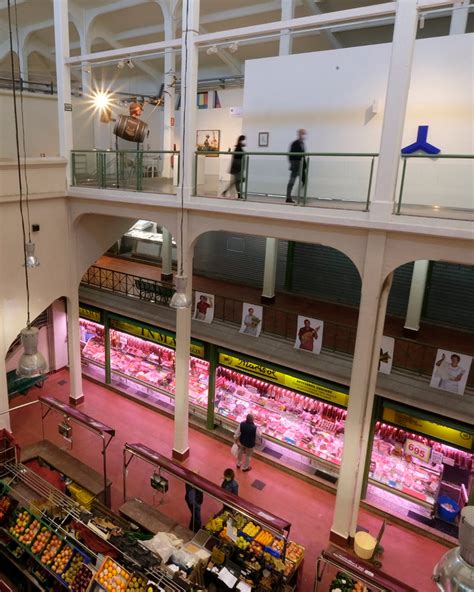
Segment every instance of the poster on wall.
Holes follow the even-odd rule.
[[[196,320],[208,323],[212,323],[214,315],[214,295],[195,291],[195,307],[193,317]]]
[[[304,351],[310,352],[315,354],[319,354],[322,346],[324,321],[302,316],[298,316],[297,325],[297,330],[294,348]]]
[[[241,324],[240,333],[256,337],[259,337],[262,328],[263,308],[257,305],[247,303],[243,303],[242,314],[242,322]]]
[[[473,357],[442,349],[438,349],[431,379],[430,386],[453,393],[463,395],[465,389]]]
[[[196,135],[196,150],[199,152],[210,152],[212,153],[205,156],[217,157],[220,149],[220,130],[197,130]],[[213,151],[216,154],[212,154]]]
[[[378,370],[380,373],[389,374],[391,373],[394,351],[395,340],[391,337],[383,336],[382,339],[380,348],[379,363]]]

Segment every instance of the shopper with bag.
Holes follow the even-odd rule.
[[[234,441],[238,444],[237,467],[238,468],[242,467],[242,471],[246,472],[251,470],[250,462],[257,440],[257,427],[254,422],[253,414],[248,414],[245,421],[241,422],[234,435]]]

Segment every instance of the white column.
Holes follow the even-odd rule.
[[[55,42],[56,66],[58,97],[59,150],[60,155],[69,161],[70,155],[73,145],[72,120],[72,112],[67,110],[71,104],[71,90],[70,71],[65,61],[69,56],[69,33],[68,0],[54,0],[54,20]],[[66,171],[68,186],[71,181],[71,173],[70,166],[67,166]]]
[[[404,127],[410,82],[418,19],[417,8],[417,3],[412,0],[398,0],[398,4],[393,37],[391,59],[389,71],[378,165],[373,200],[371,207],[374,217],[387,217],[392,211],[398,174],[403,131]]]
[[[467,26],[469,10],[469,0],[456,0],[453,5],[449,34],[452,35],[461,34],[465,34]]]
[[[67,299],[67,318],[68,340],[68,354],[70,381],[70,404],[77,405],[82,403],[84,399],[83,391],[81,362],[80,339],[79,316],[79,305],[78,292],[76,292]]]
[[[2,307],[0,302],[0,429],[3,428],[10,430],[10,417],[8,413],[2,413],[9,409],[8,389],[7,384],[5,360],[6,352],[4,348],[4,326],[3,321],[4,317]]]
[[[409,296],[405,323],[404,328],[415,332],[419,332],[421,315],[426,287],[429,265],[429,261],[419,260],[414,263]]]
[[[83,62],[81,68],[82,80],[81,78],[82,92],[83,96],[90,96],[92,91],[92,68],[89,62]]]
[[[163,122],[163,151],[173,150],[174,140],[174,125],[171,124],[175,117],[175,88],[170,86],[173,81],[173,75],[175,75],[175,54],[173,50],[167,49],[164,56],[164,72],[163,79],[165,92],[164,97]],[[167,13],[165,16],[165,40],[170,40],[174,38],[175,32],[173,24],[173,17]],[[162,176],[168,178],[172,178],[171,159],[171,154],[163,154],[163,163]],[[178,162],[174,158],[176,167]]]
[[[264,271],[263,288],[261,299],[263,303],[272,304],[275,299],[275,290],[277,266],[278,250],[278,239],[272,238],[266,238]]]
[[[170,232],[164,227],[162,227],[162,242],[161,257],[162,261],[161,278],[164,281],[171,281],[173,277],[172,260],[172,236]]]
[[[22,45],[24,46],[20,49],[20,53],[18,57],[19,61],[20,77],[24,82],[28,80],[29,73],[28,72],[28,55],[26,45]]]
[[[357,332],[350,386],[347,419],[345,423],[344,446],[340,470],[331,537],[336,542],[346,541],[355,533],[368,446],[379,358],[379,353],[384,324],[387,300],[391,284],[391,277],[383,282],[383,266],[386,237],[384,233],[372,231],[368,237],[362,284],[362,289]]]
[[[286,29],[281,31],[279,43],[279,54],[280,56],[292,54],[292,36],[289,30]],[[289,20],[294,18],[295,0],[281,0],[281,20]]]
[[[198,53],[194,38],[198,35],[199,27],[200,0],[194,0],[183,4],[183,15],[182,19],[183,27],[182,37],[181,82],[181,130],[180,153],[180,184],[177,195],[181,195],[181,187],[183,190],[185,199],[193,193],[193,178],[197,106],[196,105],[198,66]]]

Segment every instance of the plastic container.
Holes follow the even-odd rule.
[[[438,514],[440,518],[450,523],[454,522],[460,511],[460,507],[454,500],[447,496],[440,496],[438,499]],[[443,507],[444,504],[448,504],[452,506],[453,510]]]
[[[357,556],[363,559],[367,560],[371,559],[374,553],[377,544],[377,540],[373,536],[368,533],[364,531],[360,531],[355,534],[354,541],[354,550]]]

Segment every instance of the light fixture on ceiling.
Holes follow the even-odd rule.
[[[231,43],[228,49],[231,54],[232,52],[232,54],[237,52],[239,48],[239,44],[236,42],[232,42],[234,43]]]
[[[181,275],[177,275],[175,279],[176,286],[176,290],[172,297],[170,302],[170,306],[177,309],[185,309],[190,307],[191,303],[187,296],[187,276]],[[182,275],[182,270],[179,271]]]
[[[26,256],[26,262],[25,264],[28,269],[33,269],[31,268],[39,267],[40,264],[35,254],[35,243],[30,241],[25,244]]]
[[[46,360],[38,350],[38,338],[39,332],[37,328],[31,326],[30,315],[29,269],[39,266],[34,251],[35,244],[31,242],[31,227],[29,215],[29,199],[27,171],[25,133],[22,93],[22,85],[20,85],[20,110],[24,164],[22,173],[20,154],[20,129],[18,116],[14,56],[11,0],[7,0],[8,12],[9,39],[10,51],[10,60],[13,102],[15,139],[19,195],[19,206],[21,222],[23,251],[23,262],[25,279],[27,321],[26,326],[20,333],[24,351],[20,358],[16,371],[18,376],[29,378],[43,375],[47,368]],[[23,176],[25,181],[26,193],[25,197],[27,218],[25,223],[23,200]],[[17,46],[15,54],[19,55],[19,40],[17,34]],[[26,221],[28,226],[28,241],[26,231]],[[16,2],[15,4],[15,18],[16,16]]]
[[[117,64],[117,68],[121,70],[124,69],[125,64],[123,60],[119,60]]]
[[[125,62],[125,64],[129,67],[127,68],[133,69],[135,67],[131,59],[127,59]]]
[[[218,50],[217,46],[216,45],[212,45],[214,46],[210,46],[206,51],[206,54],[209,55],[217,54]]]

